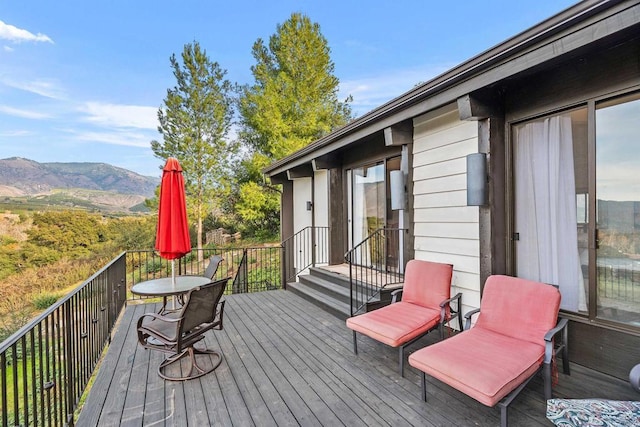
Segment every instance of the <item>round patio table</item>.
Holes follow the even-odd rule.
[[[131,289],[132,293],[140,296],[159,297],[163,297],[163,305],[158,314],[165,314],[173,312],[177,310],[175,298],[173,298],[173,308],[167,309],[167,297],[177,296],[178,302],[182,305],[182,300],[181,296],[196,287],[211,283],[211,279],[203,276],[187,275],[180,275],[175,277],[175,284],[171,277],[167,277],[154,279],[140,282],[134,285]]]
[[[169,296],[180,295],[185,293],[198,286],[204,285],[211,282],[211,279],[203,276],[189,275],[180,275],[175,277],[175,284],[171,277],[159,278],[140,282],[136,284],[131,288],[131,292],[137,295],[144,296],[160,296],[164,297]]]

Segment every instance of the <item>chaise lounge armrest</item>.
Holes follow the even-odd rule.
[[[558,321],[556,326],[548,331],[544,336],[545,344],[545,352],[543,364],[543,374],[549,379],[551,375],[551,366],[554,358],[558,353],[562,352],[563,370],[564,374],[570,375],[570,370],[568,352],[568,319],[563,318]],[[552,398],[552,388],[551,381],[545,381],[544,389],[545,397],[547,400]],[[560,332],[562,332],[560,343],[556,343],[555,336]]]
[[[550,363],[552,359],[554,352],[554,338],[561,330],[563,333],[562,342],[560,346],[566,345],[566,337],[568,329],[568,319],[563,318],[559,320],[556,326],[547,332],[544,337],[545,343],[545,356],[544,363]]]
[[[461,307],[461,301],[462,293],[458,292],[455,296],[444,300],[439,304],[441,310],[440,315],[440,322],[443,323],[458,318],[460,333],[462,330],[462,318],[460,317]],[[456,311],[451,306],[451,302],[455,300],[456,302]],[[447,318],[446,312],[447,306],[449,309],[449,318]]]
[[[390,294],[392,298],[391,303],[395,303],[396,302],[400,299],[401,301],[401,297],[403,292],[403,288],[399,288],[391,292],[391,294]]]
[[[469,330],[471,327],[471,322],[473,315],[474,315],[480,312],[480,308],[476,308],[466,313],[464,316],[466,320],[465,326],[464,330]]]

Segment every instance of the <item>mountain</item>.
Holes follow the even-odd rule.
[[[0,160],[0,197],[4,197],[4,203],[11,203],[70,206],[109,211],[135,211],[146,198],[151,198],[160,182],[159,178],[143,176],[129,170],[102,163],[41,163],[24,158],[14,157]]]
[[[18,189],[22,195],[34,195],[47,193],[55,189],[67,189],[76,188],[114,192],[124,194],[141,195],[147,197],[152,197],[156,188],[159,183],[159,179],[140,175],[129,170],[102,163],[40,163],[32,160],[16,157],[5,159],[0,159],[0,188],[4,187]]]

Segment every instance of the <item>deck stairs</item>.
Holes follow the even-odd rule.
[[[344,319],[350,317],[350,292],[349,269],[348,263],[336,266],[330,266],[310,267],[307,274],[298,275],[298,281],[287,283],[287,290],[297,294],[337,317]],[[393,285],[384,288],[377,297],[366,304],[366,312],[391,303],[391,292],[402,285]],[[355,284],[356,288],[361,285]]]

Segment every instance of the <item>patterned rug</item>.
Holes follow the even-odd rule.
[[[618,427],[640,426],[640,402],[636,401],[623,401],[592,399],[551,399],[547,401],[547,418],[552,421],[555,425],[564,427],[595,426]]]

